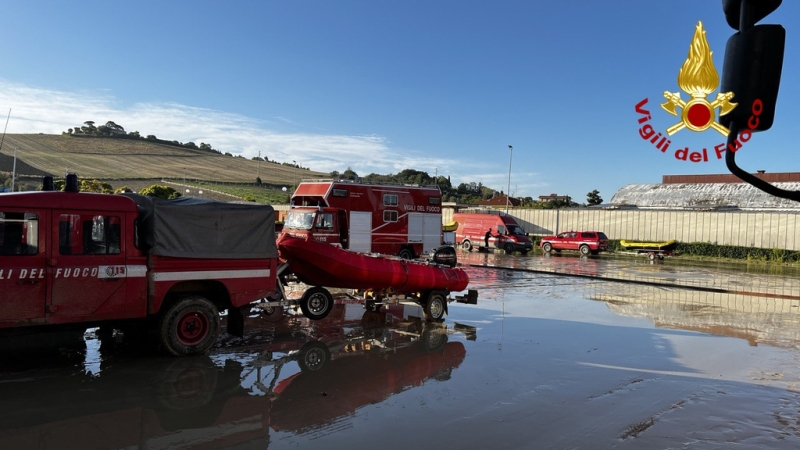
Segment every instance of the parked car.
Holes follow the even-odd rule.
[[[608,238],[603,232],[595,231],[566,231],[554,236],[544,236],[540,242],[540,247],[546,252],[566,250],[577,250],[583,255],[596,254],[600,251],[605,251],[608,247]]]

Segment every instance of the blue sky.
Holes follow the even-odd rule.
[[[672,149],[665,155],[639,137],[635,104],[646,97],[658,132],[678,121],[659,108],[664,90],[678,92],[677,74],[687,54],[697,21],[702,21],[721,76],[726,41],[733,32],[724,21],[720,0],[510,1],[205,1],[69,2],[0,0],[3,22],[0,28],[0,114],[12,109],[8,133],[58,133],[88,120],[108,121],[164,139],[210,143],[218,150],[251,157],[258,153],[278,161],[295,161],[314,170],[392,173],[408,168],[449,175],[453,183],[473,181],[506,191],[510,144],[513,148],[511,195],[535,197],[557,192],[585,202],[586,193],[596,188],[607,202],[620,187],[633,183],[659,183],[663,174],[728,173],[723,160],[695,163],[676,160],[672,153],[676,145],[698,151],[725,142],[714,130],[696,134],[685,129],[672,136]],[[786,53],[775,122],[771,130],[756,134],[737,155],[738,164],[747,170],[799,171],[791,132],[800,124],[800,32],[800,2],[789,0],[762,23],[781,23],[787,30]]]

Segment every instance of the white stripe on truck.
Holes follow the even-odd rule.
[[[234,270],[212,271],[199,271],[177,272],[166,272],[154,273],[152,276],[153,281],[180,281],[204,279],[235,279],[246,278],[269,277],[271,273],[270,269],[256,269],[252,270]]]

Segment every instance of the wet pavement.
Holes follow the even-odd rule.
[[[766,295],[746,295],[739,292],[774,293],[796,283],[790,274],[753,273],[722,267],[685,267],[631,259],[458,254],[464,264],[505,266],[513,269],[470,267],[471,287],[480,290],[479,305],[451,304],[444,323],[424,323],[419,306],[398,304],[373,312],[342,298],[328,318],[315,323],[291,312],[279,317],[254,313],[247,321],[244,340],[223,335],[208,356],[192,358],[159,357],[122,335],[98,337],[92,329],[81,335],[52,336],[57,345],[0,340],[0,449],[210,448],[451,448],[658,449],[799,448],[800,440],[800,301]],[[744,288],[718,292],[577,277],[538,273],[519,269],[562,271],[620,278],[648,274],[659,280],[705,280],[716,288],[722,279],[741,281]]]

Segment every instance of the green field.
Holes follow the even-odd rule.
[[[15,146],[17,150],[17,176],[40,176],[46,173],[62,178],[66,171],[77,173],[80,178],[106,180],[116,187],[126,185],[128,180],[149,180],[170,179],[176,182],[227,182],[254,183],[258,175],[264,184],[291,187],[297,179],[328,177],[325,173],[311,171],[269,162],[259,162],[244,158],[227,156],[211,151],[190,149],[156,143],[145,140],[121,139],[106,137],[76,137],[61,135],[29,134],[6,134],[0,159],[0,172],[11,172]]]
[[[223,185],[211,183],[196,183],[187,181],[186,185],[196,188],[203,191],[202,196],[209,196],[210,193],[215,192],[225,194],[245,200],[268,204],[288,204],[292,190],[290,185],[286,193],[279,189],[271,189],[266,187],[235,185]]]

